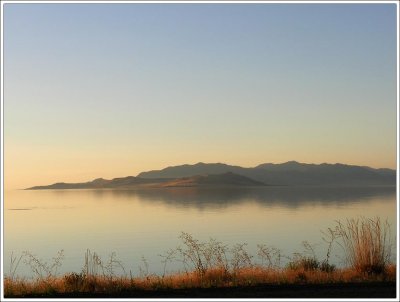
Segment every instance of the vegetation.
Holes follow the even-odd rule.
[[[149,274],[147,260],[143,258],[143,267],[140,267],[140,276],[134,276],[126,272],[123,265],[113,252],[108,261],[104,262],[96,253],[87,250],[84,259],[84,265],[80,273],[70,273],[57,277],[57,271],[64,256],[61,250],[51,263],[43,262],[27,251],[18,258],[11,255],[10,270],[4,281],[5,297],[43,296],[50,296],[58,294],[71,295],[78,293],[102,293],[118,295],[123,292],[132,292],[136,290],[161,290],[242,286],[251,286],[261,284],[283,285],[288,284],[319,284],[396,281],[396,266],[390,263],[391,245],[389,239],[389,227],[387,223],[382,224],[379,218],[373,219],[362,218],[350,220],[345,224],[338,221],[336,227],[324,233],[324,239],[328,244],[326,260],[318,261],[313,248],[308,242],[303,242],[305,253],[296,253],[291,257],[283,255],[279,249],[258,244],[257,258],[262,261],[256,263],[246,249],[246,244],[237,244],[230,248],[217,240],[211,239],[207,242],[202,242],[183,232],[180,237],[182,245],[161,255],[164,268],[162,276]],[[349,266],[345,268],[337,268],[329,262],[332,246],[336,241],[344,249]],[[21,260],[30,267],[36,277],[33,281],[14,276]],[[176,260],[183,264],[184,271],[173,274],[166,274],[168,264]],[[282,267],[282,259],[288,259],[287,265]]]
[[[361,273],[378,274],[383,273],[390,261],[391,256],[390,231],[388,223],[386,222],[382,224],[379,218],[373,219],[361,218],[362,219],[349,219],[345,225],[338,221],[337,232],[338,236],[342,239],[347,261],[353,269]]]

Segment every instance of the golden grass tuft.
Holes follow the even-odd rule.
[[[390,262],[391,252],[391,248],[389,232],[390,228],[388,222],[381,223],[379,218],[373,219],[361,217],[363,218],[347,220],[346,224],[338,222],[337,232],[343,241],[343,245],[349,265],[355,270],[362,273],[373,274],[380,274],[384,272],[386,267]]]

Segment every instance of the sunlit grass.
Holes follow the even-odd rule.
[[[121,277],[99,276],[88,276],[81,274],[70,273],[60,277],[44,279],[37,279],[33,281],[17,278],[13,280],[9,278],[5,278],[4,285],[5,297],[33,295],[50,295],[56,293],[66,294],[79,292],[84,293],[117,293],[125,291],[143,290],[178,289],[241,286],[249,286],[261,284],[272,284],[276,285],[293,284],[317,284],[340,283],[396,281],[396,266],[392,264],[387,266],[386,270],[380,274],[376,275],[366,275],[352,269],[338,269],[331,273],[318,270],[290,269],[275,269],[260,267],[253,267],[241,268],[233,274],[219,268],[210,269],[202,276],[196,272],[182,273],[178,273],[162,277],[160,276],[152,275],[145,277]]]
[[[383,272],[390,261],[391,254],[390,233],[390,229],[387,222],[382,223],[380,219],[358,218],[360,219],[355,219],[347,220],[346,224],[338,222],[337,230],[339,237],[343,240],[343,245],[349,265],[355,270],[361,272],[370,274]]]

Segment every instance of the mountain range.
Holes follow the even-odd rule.
[[[142,172],[135,176],[116,178],[109,180],[99,178],[92,181],[81,183],[56,183],[51,185],[39,186],[28,188],[33,190],[46,189],[88,189],[146,187],[194,187],[217,186],[263,186],[270,185],[298,186],[321,185],[349,186],[396,185],[396,171],[391,169],[376,169],[365,166],[338,164],[306,164],[293,161],[280,164],[265,163],[252,168],[247,168],[219,163],[199,163],[192,165],[173,166],[158,170]]]
[[[201,175],[220,174],[230,172],[250,178],[268,185],[384,185],[396,183],[396,171],[391,169],[375,169],[370,167],[362,166],[339,164],[329,164],[325,163],[321,164],[307,164],[294,161],[290,161],[282,164],[274,164],[270,163],[262,164],[252,168],[246,168],[219,163],[206,164],[201,162],[193,165],[184,165],[169,167],[164,169],[139,173],[137,177],[146,179],[159,178],[176,178],[189,177],[195,175]]]

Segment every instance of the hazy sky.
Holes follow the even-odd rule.
[[[176,164],[203,162],[222,162],[245,166],[254,166],[261,163],[293,160],[312,163],[343,163],[396,168],[396,6],[392,4],[9,4],[4,5],[4,36],[5,188],[18,188],[61,181],[82,181],[100,177],[109,178],[136,174],[144,170],[157,169]]]

